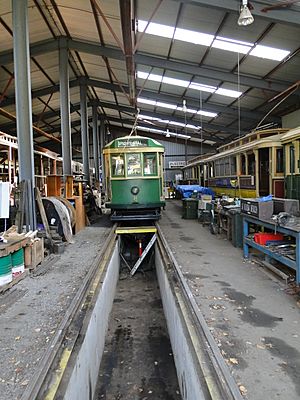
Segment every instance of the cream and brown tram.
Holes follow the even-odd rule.
[[[197,180],[200,185],[208,187],[214,191],[216,195],[226,195],[236,197],[258,197],[272,194],[277,197],[284,197],[284,166],[283,147],[281,141],[283,135],[289,130],[279,128],[266,130],[256,131],[219,147],[215,154],[198,157],[191,159],[183,170],[183,179],[188,180]]]

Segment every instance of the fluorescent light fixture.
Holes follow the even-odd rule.
[[[235,98],[240,97],[242,94],[242,92],[237,91],[228,89],[220,88],[218,88],[215,93],[216,94],[222,95]]]
[[[254,18],[251,13],[248,7],[248,0],[242,0],[242,4],[239,17],[238,20],[238,25],[241,26],[247,26],[253,23],[254,22]]]
[[[266,46],[260,45],[256,45],[253,50],[249,53],[250,55],[262,58],[278,61],[282,61],[286,56],[290,54],[290,51],[283,50]]]
[[[242,54],[246,54],[250,51],[253,46],[253,44],[251,43],[243,42],[227,38],[217,36],[212,45],[213,48],[216,48],[220,49],[234,52]]]
[[[175,39],[186,42],[199,45],[210,46],[214,38],[214,35],[183,29],[179,28],[176,28],[174,38]]]
[[[184,112],[183,107],[178,107],[177,105],[148,99],[140,97],[137,98],[138,103],[147,104],[163,108],[170,109],[171,109]],[[196,114],[204,116],[211,118],[215,118],[218,114],[213,112],[203,111],[205,110],[199,110],[187,108],[185,112],[192,114]]]

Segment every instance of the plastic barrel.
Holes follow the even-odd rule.
[[[12,274],[14,278],[24,272],[24,252],[23,248],[22,248],[12,253],[11,259],[12,257]]]
[[[0,257],[0,286],[2,286],[12,281],[12,261],[10,253],[9,255],[2,257]]]

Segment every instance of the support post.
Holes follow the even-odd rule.
[[[102,179],[102,190],[105,191],[106,187],[106,183],[104,169],[104,159],[103,152],[105,133],[105,126],[104,119],[105,118],[101,117],[100,126],[100,157],[101,161]]]
[[[66,180],[66,177],[72,175],[72,154],[71,133],[70,110],[70,103],[69,82],[68,59],[68,51],[66,47],[60,47],[59,52],[59,62],[60,84],[60,104],[61,126],[62,148],[63,166],[63,170],[64,180]]]
[[[32,115],[31,94],[30,60],[29,53],[28,13],[28,0],[12,0],[13,39],[15,89],[16,109],[18,148],[19,170],[19,181],[27,181],[28,185],[26,207],[25,211],[28,219],[29,229],[36,230],[36,220],[34,190],[34,173],[33,140]]]
[[[89,161],[89,146],[88,129],[87,106],[87,90],[86,85],[82,84],[80,84],[80,99],[81,121],[81,130],[82,148],[83,170],[84,176],[84,180],[89,184],[90,184]]]
[[[95,172],[95,179],[98,184],[99,182],[99,166],[100,162],[99,157],[99,151],[98,132],[98,118],[97,105],[93,103],[92,110],[93,130],[93,153]]]

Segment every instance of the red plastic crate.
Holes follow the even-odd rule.
[[[284,238],[283,234],[279,233],[275,233],[277,234],[259,232],[254,234],[254,241],[259,244],[261,245],[265,245],[267,241],[280,241],[284,239]]]

